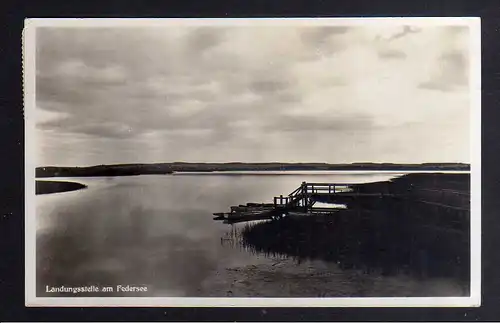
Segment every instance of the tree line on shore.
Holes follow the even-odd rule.
[[[433,163],[411,164],[379,163],[362,163],[340,164],[316,163],[281,163],[277,162],[269,163],[241,163],[237,162],[225,163],[195,163],[175,162],[173,163],[135,164],[100,165],[85,167],[71,167],[49,166],[36,168],[36,177],[68,177],[91,176],[129,176],[147,174],[170,174],[174,172],[202,172],[225,171],[295,171],[299,170],[306,171],[349,170],[365,170],[369,171],[390,170],[399,170],[410,171],[415,170],[434,171],[439,170],[466,171],[470,170],[470,164],[454,163]]]

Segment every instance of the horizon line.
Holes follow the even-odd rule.
[[[458,164],[466,165],[470,166],[472,164],[469,162],[340,162],[336,163],[324,162],[283,162],[277,161],[255,162],[230,161],[224,162],[205,162],[197,161],[199,162],[183,161],[174,161],[172,162],[133,162],[121,163],[99,164],[95,164],[83,166],[68,166],[54,165],[36,166],[36,168],[45,167],[86,167],[105,166],[128,165],[143,165],[166,164],[284,164],[288,165],[311,164],[334,165],[352,165],[369,164],[382,165],[386,164],[397,165],[435,165]]]

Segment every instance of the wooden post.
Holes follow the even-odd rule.
[[[308,189],[306,184],[304,187],[305,192],[303,196],[304,202],[304,210],[307,211],[308,205]]]
[[[283,205],[283,195],[280,195],[280,205]]]
[[[306,182],[302,182],[301,186],[300,201],[301,207],[303,208],[305,204],[304,205],[304,200],[305,192]]]

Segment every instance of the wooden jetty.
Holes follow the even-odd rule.
[[[470,215],[470,190],[463,188],[459,189],[438,185],[432,183],[428,186],[415,185],[412,181],[399,187],[397,183],[340,184],[334,183],[309,183],[303,182],[299,187],[286,196],[282,195],[273,198],[273,203],[248,203],[244,205],[232,206],[230,212],[214,213],[214,220],[221,220],[229,224],[234,223],[258,220],[279,219],[291,215],[332,214],[339,211],[339,208],[323,208],[315,206],[318,202],[343,205],[348,208],[371,209],[379,209],[402,202],[405,207],[416,208],[425,207],[427,213],[432,211],[436,217],[450,213],[466,218]]]
[[[303,182],[298,188],[286,196],[282,195],[273,198],[273,203],[248,203],[245,205],[231,206],[230,212],[214,213],[214,220],[222,220],[226,223],[234,223],[258,220],[279,219],[288,215],[328,214],[336,212],[341,208],[329,208],[315,207],[316,202],[324,202],[331,203],[346,204],[361,197],[376,198],[380,198],[391,194],[383,193],[362,193],[356,190],[353,185],[349,184],[325,183],[309,183]]]

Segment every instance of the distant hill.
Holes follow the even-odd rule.
[[[398,171],[406,171],[417,170],[430,171],[449,170],[470,171],[470,165],[461,163],[434,163],[412,164],[376,163],[329,164],[327,163],[281,163],[277,162],[265,163],[244,163],[240,162],[218,163],[197,163],[176,162],[172,163],[138,164],[127,164],[101,165],[86,167],[62,167],[54,166],[40,167],[36,168],[36,177],[67,177],[100,176],[127,176],[151,174],[170,174],[174,172],[201,172],[224,171],[295,171],[299,170],[310,171],[341,170]]]

